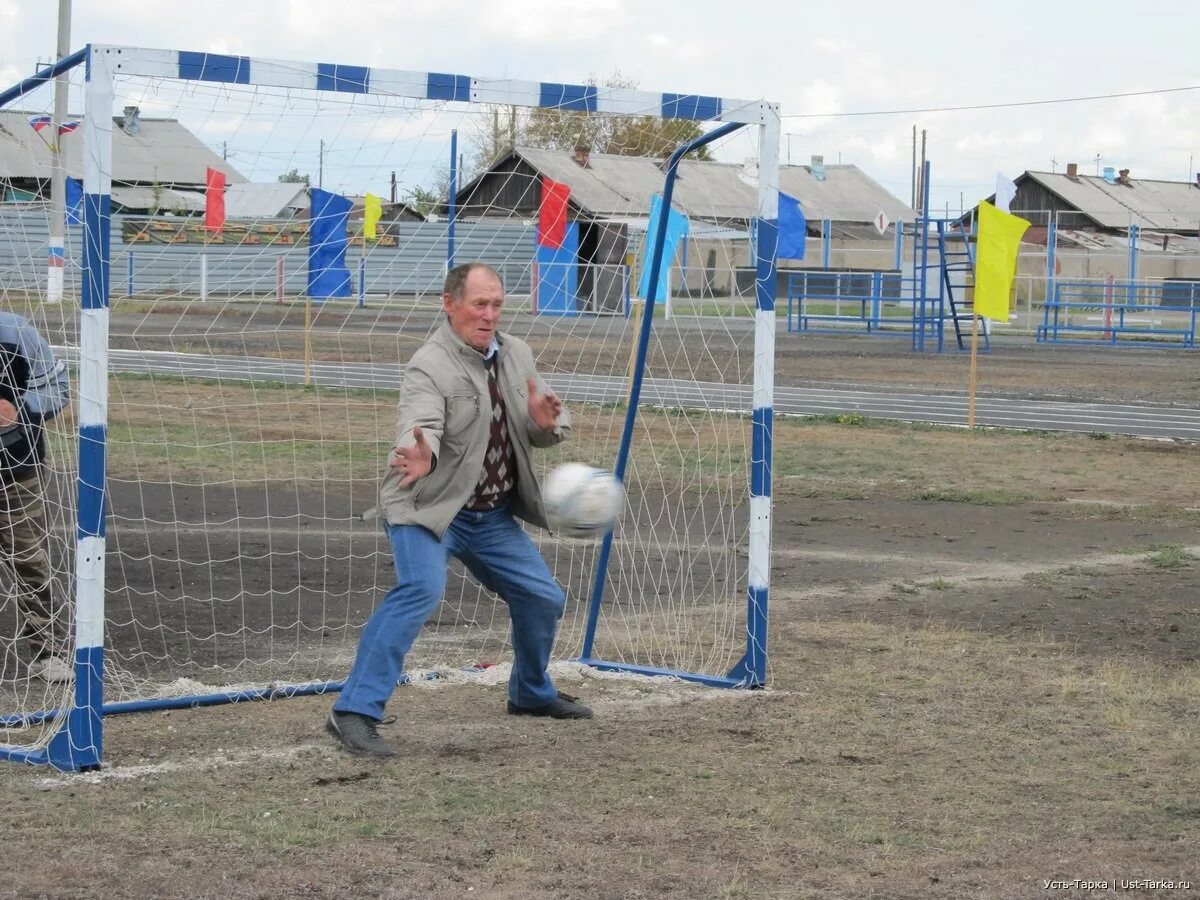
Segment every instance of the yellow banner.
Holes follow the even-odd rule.
[[[377,226],[382,214],[381,198],[370,193],[366,193],[364,203],[364,219],[363,232],[365,239],[373,241],[377,239]]]
[[[1007,322],[1009,317],[1010,299],[1021,238],[1030,225],[1028,221],[998,209],[984,200],[979,207],[977,252],[975,269],[974,310],[976,315]]]

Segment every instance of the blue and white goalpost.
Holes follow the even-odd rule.
[[[360,627],[393,578],[388,548],[369,507],[392,433],[403,361],[440,322],[440,282],[449,258],[490,262],[506,281],[505,331],[531,342],[541,372],[574,412],[572,440],[537,458],[543,467],[574,460],[615,468],[625,481],[630,504],[616,531],[601,542],[535,536],[570,599],[556,655],[564,679],[602,670],[674,676],[715,686],[754,687],[767,684],[778,174],[779,108],[763,101],[187,52],[93,45],[0,96],[1,111],[78,64],[84,80],[83,226],[67,243],[66,297],[79,296],[79,346],[63,350],[76,363],[78,455],[55,464],[76,471],[74,559],[59,571],[73,571],[76,688],[59,707],[36,705],[33,691],[0,689],[0,758],[85,770],[101,764],[104,714],[336,691],[351,659]],[[680,289],[669,323],[648,309],[641,322],[603,309],[605,285],[630,278],[648,211],[647,159],[634,175],[621,122],[633,116],[698,123],[653,188],[697,223],[690,252],[719,262],[699,280],[687,257],[666,258],[662,234],[648,235],[651,290],[661,278]],[[510,652],[505,607],[455,567],[442,608],[407,662],[414,673],[501,672]],[[537,204],[550,179],[574,184],[565,252],[571,272],[564,310],[536,309]],[[540,151],[481,154],[471,178],[460,175],[459,143],[487,131],[497,105],[543,143]],[[230,185],[229,221],[204,230],[206,168],[224,169]],[[372,235],[362,212],[388,193],[389,184],[440,198],[422,209],[395,202]],[[318,195],[337,209],[333,256],[319,258],[308,220]],[[737,269],[746,268],[746,246],[755,276],[754,303],[738,313]],[[0,248],[0,271],[23,271],[45,256]],[[173,173],[168,184],[137,172],[131,145]],[[602,141],[584,175],[569,167],[569,147]],[[7,225],[34,246],[38,210],[24,210]],[[0,283],[0,298],[38,306],[24,286]],[[315,172],[288,200],[277,175]],[[684,154],[710,146],[713,162],[685,161]],[[628,185],[626,207],[620,207],[613,184]],[[702,290],[721,290],[721,303],[708,302]],[[110,322],[110,297],[122,299]]]

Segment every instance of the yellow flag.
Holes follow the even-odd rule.
[[[382,216],[381,198],[370,193],[366,193],[364,203],[364,236],[370,240],[377,240],[377,224]]]
[[[976,315],[1007,322],[1009,316],[1010,298],[1021,238],[1030,225],[1028,221],[998,209],[984,200],[979,207],[977,252],[975,270],[974,309]]]

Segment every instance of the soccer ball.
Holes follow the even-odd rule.
[[[556,532],[573,537],[592,537],[605,533],[614,523],[624,504],[624,490],[622,484],[608,471],[577,463],[568,463],[559,466],[550,472],[543,485],[543,499],[551,527]]]

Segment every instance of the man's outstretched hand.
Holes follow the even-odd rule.
[[[413,431],[414,445],[410,447],[395,447],[393,458],[389,462],[390,466],[399,469],[403,476],[399,484],[400,487],[408,487],[431,472],[433,467],[433,455],[431,447],[425,439],[422,430],[419,426],[414,426]]]
[[[552,390],[548,389],[545,394],[538,394],[536,379],[530,377],[527,382],[528,394],[528,412],[531,419],[538,428],[544,431],[549,431],[556,427],[559,415],[563,408],[563,404]]]

